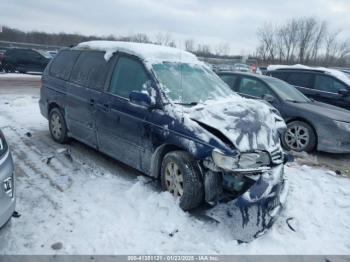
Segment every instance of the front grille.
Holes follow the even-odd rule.
[[[279,164],[283,162],[283,153],[281,149],[279,148],[274,149],[276,150],[271,151],[270,155],[271,157],[271,161],[275,164]]]

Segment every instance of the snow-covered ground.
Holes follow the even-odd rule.
[[[10,143],[16,166],[17,200],[17,210],[21,215],[0,231],[0,254],[136,254],[303,254],[350,254],[350,180],[336,175],[332,172],[294,164],[287,167],[290,189],[287,205],[281,216],[268,233],[248,244],[238,244],[224,225],[210,223],[180,209],[169,193],[160,192],[157,184],[133,170],[75,141],[64,147],[55,143],[50,139],[46,120],[40,115],[38,105],[38,95],[29,95],[22,93],[17,95],[4,93],[0,97],[0,127]],[[62,243],[62,249],[54,250],[51,246],[56,243]],[[65,154],[63,147],[71,150],[72,160]],[[286,222],[287,218],[290,226],[296,231],[292,231]]]
[[[0,79],[23,78],[35,78],[39,79],[41,78],[41,74],[37,73],[28,73],[24,74],[20,73],[9,73],[1,72],[0,70]]]

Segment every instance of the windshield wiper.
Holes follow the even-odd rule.
[[[195,106],[199,103],[198,102],[194,102],[186,103],[177,102],[174,104],[189,106]]]

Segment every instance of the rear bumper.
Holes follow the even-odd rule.
[[[239,197],[227,203],[222,203],[207,211],[206,215],[228,227],[236,239],[244,242],[248,242],[261,235],[267,231],[273,224],[283,208],[287,198],[288,190],[288,185],[287,180],[284,175],[284,167],[282,164],[263,174],[249,190]]]
[[[14,174],[14,170],[12,158],[10,153],[6,153],[4,157],[0,159],[0,228],[10,219],[12,215],[15,210],[16,199],[15,198]],[[11,176],[12,178],[13,184],[12,188],[13,192],[13,197],[8,196],[5,192],[3,184],[3,181]]]
[[[44,101],[41,97],[39,101],[39,106],[41,114],[47,119],[48,119],[48,109],[46,101]]]

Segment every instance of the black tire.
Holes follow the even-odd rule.
[[[52,109],[51,110],[49,114],[49,128],[52,139],[58,143],[63,144],[67,142],[69,138],[68,136],[68,132],[65,120],[63,115],[60,109],[56,107]]]
[[[288,150],[292,150],[298,152],[306,151],[307,152],[311,152],[315,150],[317,145],[317,141],[316,134],[313,128],[308,124],[302,121],[293,121],[287,124],[287,129],[284,133],[282,139],[282,144],[284,148]],[[294,133],[294,138],[293,136]]]
[[[15,66],[9,63],[8,63],[4,65],[3,64],[3,68],[6,73],[14,73],[16,70]]]
[[[192,156],[188,153],[184,151],[174,151],[166,154],[163,159],[161,169],[161,183],[163,191],[168,191],[174,195],[175,192],[170,192],[169,187],[169,183],[166,177],[167,167],[173,163],[175,163],[182,175],[183,179],[182,185],[183,187],[183,192],[181,196],[179,194],[180,200],[180,206],[184,211],[189,210],[199,206],[202,203],[204,195],[204,187],[202,181],[199,167],[197,163]]]
[[[19,73],[24,74],[27,72],[25,71],[19,71]]]

